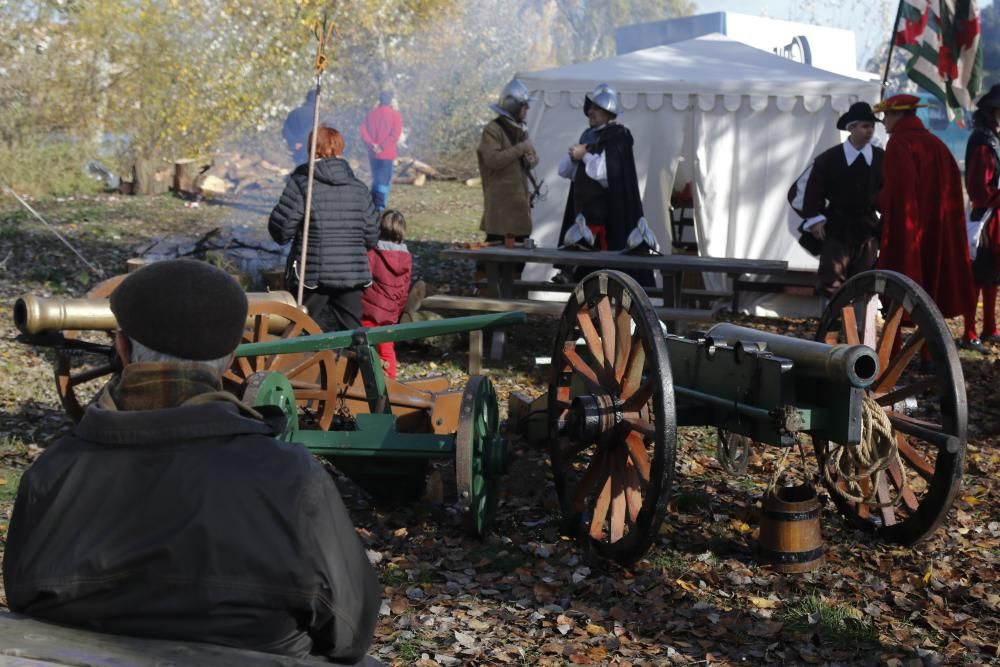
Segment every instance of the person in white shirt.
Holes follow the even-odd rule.
[[[885,152],[872,144],[876,119],[869,104],[857,101],[837,120],[837,128],[849,132],[848,140],[821,153],[792,186],[788,194],[788,200],[794,210],[805,219],[800,230],[811,235],[820,247],[817,291],[821,296],[829,297],[851,276],[874,267],[879,249],[880,221],[878,210],[878,199],[883,183],[882,165]]]

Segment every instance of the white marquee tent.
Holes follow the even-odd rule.
[[[669,201],[676,184],[691,183],[695,204],[695,225],[701,254],[706,256],[787,260],[791,269],[815,269],[816,261],[796,244],[798,220],[787,205],[786,194],[789,186],[815,155],[842,140],[834,122],[856,100],[876,101],[879,84],[830,73],[759,50],[716,34],[594,61],[517,75],[533,93],[533,102],[527,118],[528,130],[541,158],[537,173],[549,187],[548,198],[533,209],[534,239],[543,246],[556,246],[570,182],[557,176],[558,161],[587,125],[582,110],[585,93],[602,81],[618,88],[624,110],[618,119],[631,130],[645,215],[667,253],[670,247]]]

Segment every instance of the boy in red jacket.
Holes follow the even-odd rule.
[[[366,327],[392,325],[398,322],[407,304],[412,270],[412,257],[403,241],[405,236],[406,224],[404,216],[397,210],[387,209],[380,216],[380,238],[375,249],[368,250],[368,258],[373,281],[362,293],[362,325]],[[376,348],[388,377],[395,379],[397,374],[397,364],[393,342],[377,343]]]

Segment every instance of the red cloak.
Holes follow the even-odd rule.
[[[964,203],[961,174],[955,161],[945,144],[927,130],[917,116],[904,116],[897,121],[887,146],[884,161],[884,186],[881,193],[882,227],[878,268],[900,272],[913,279],[929,293],[944,317],[949,318],[964,314],[970,310],[975,295],[966,236]]]

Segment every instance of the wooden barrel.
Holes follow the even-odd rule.
[[[763,502],[758,543],[761,560],[771,564],[774,570],[785,573],[799,573],[811,571],[822,563],[825,553],[819,522],[820,508],[815,488],[807,483],[796,486],[781,487],[768,494]]]

